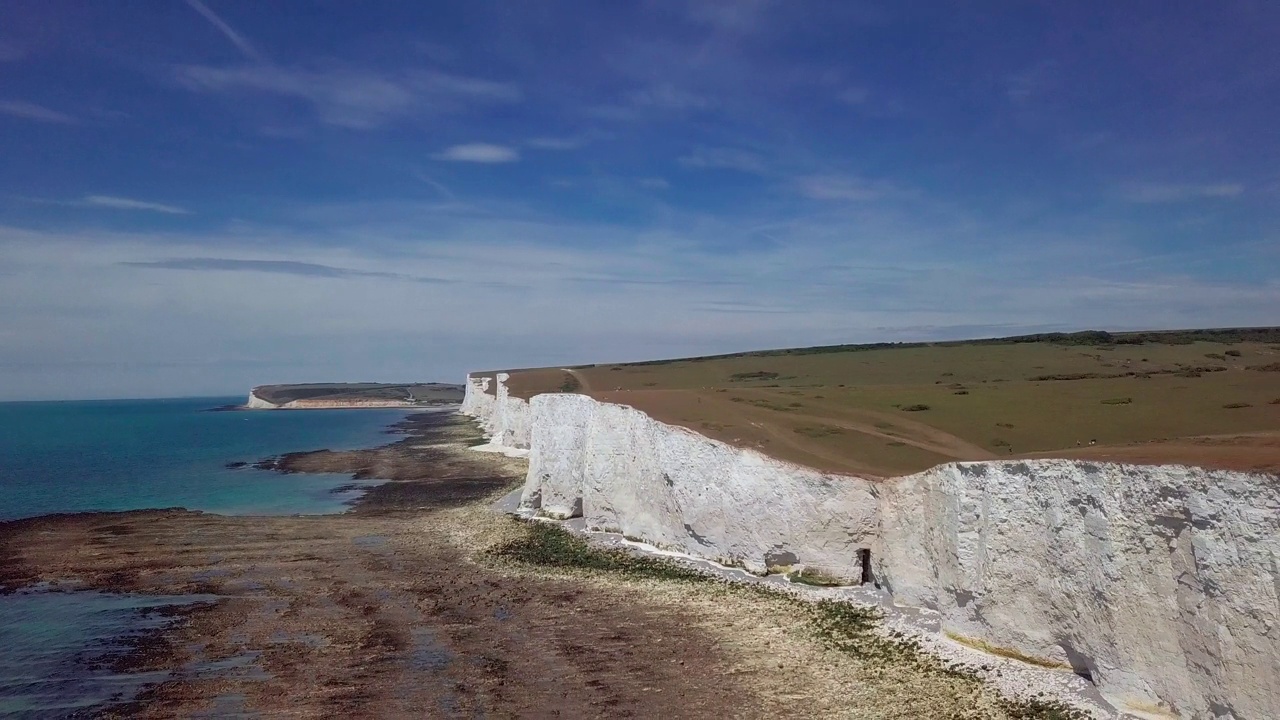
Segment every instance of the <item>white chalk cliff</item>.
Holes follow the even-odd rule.
[[[266,400],[258,396],[254,390],[251,390],[244,408],[249,409],[277,409],[281,406]]]
[[[1054,662],[1089,676],[1115,705],[1178,718],[1280,718],[1280,482],[1272,476],[1174,466],[1138,466],[1059,460],[952,463],[884,482],[818,472],[656,421],[641,411],[575,394],[543,394],[526,401],[508,396],[503,373],[494,378],[469,378],[462,412],[477,417],[496,444],[531,450],[522,504],[553,517],[583,516],[589,526],[620,532],[663,547],[764,572],[767,568],[801,565],[858,582],[866,571],[892,593],[895,603],[938,611],[944,630]]]
[[[320,398],[308,398],[291,401],[279,404],[266,400],[256,394],[256,389],[251,391],[243,409],[266,409],[270,410],[283,409],[289,410],[298,409],[334,409],[414,407],[414,403],[409,401],[371,398],[330,399]]]

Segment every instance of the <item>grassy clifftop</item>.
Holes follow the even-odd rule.
[[[511,371],[510,391],[521,398],[544,392],[582,392],[601,400],[634,406],[665,422],[684,426],[714,438],[824,470],[883,476],[915,472],[945,461],[1054,456],[1153,464],[1174,463],[1280,473],[1280,327],[1128,333],[1059,333],[957,342],[851,345],[763,351],[683,359]]]

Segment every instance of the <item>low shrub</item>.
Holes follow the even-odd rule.
[[[1216,353],[1206,353],[1204,356],[1207,358],[1218,360],[1221,360],[1225,361],[1226,357],[1225,355]]]
[[[1102,399],[1101,403],[1105,405],[1126,405],[1132,403],[1132,398],[1126,397],[1121,398]]]
[[[827,425],[816,425],[814,426],[799,426],[793,429],[794,432],[811,438],[818,438],[841,434],[845,431],[839,427]]]
[[[1247,408],[1252,406],[1248,403],[1239,402],[1229,403],[1222,406],[1225,409],[1234,409]]]
[[[1224,352],[1224,355],[1232,357],[1241,357],[1243,352],[1236,350],[1232,350],[1228,350]]]
[[[1027,379],[1030,381],[1064,381],[1102,378],[1104,375],[1097,373],[1073,373],[1071,374],[1053,374],[1033,376]]]
[[[768,371],[756,371],[750,372],[735,373],[730,376],[730,381],[736,382],[754,380],[773,380],[779,378],[779,373]]]
[[[1250,366],[1250,370],[1266,372],[1280,372],[1280,362],[1274,362],[1265,365],[1255,366]]]
[[[932,408],[928,405],[924,404],[913,404],[901,408],[902,411],[907,412],[917,412],[930,410]]]

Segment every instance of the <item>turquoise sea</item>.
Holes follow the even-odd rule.
[[[409,413],[405,409],[209,412],[209,408],[241,402],[242,398],[197,398],[191,399],[0,403],[0,534],[5,531],[3,521],[52,513],[175,507],[227,514],[317,514],[343,511],[354,495],[333,490],[354,484],[349,475],[287,475],[245,467],[231,470],[227,463],[250,463],[280,453],[324,448],[349,449],[378,446],[396,440],[384,431]],[[164,598],[40,590],[0,596],[0,717],[72,717],[95,705],[130,701],[145,684],[164,678],[114,673],[110,660],[134,634],[161,626],[167,617],[155,608],[201,598]]]
[[[213,407],[240,402],[242,398],[187,398],[183,399],[68,402],[0,403],[0,521],[60,512],[176,507],[230,514],[309,514],[341,511],[350,497],[335,496],[328,491],[351,482],[348,475],[286,475],[249,468],[227,469],[227,462],[252,462],[281,453],[322,448],[350,449],[380,445],[391,441],[384,429],[408,413],[399,409],[208,412]]]

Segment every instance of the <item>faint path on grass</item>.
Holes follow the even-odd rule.
[[[575,369],[565,368],[561,368],[561,370],[576,379],[579,384],[579,388],[577,392],[588,395],[592,394],[592,387],[585,374]]]

